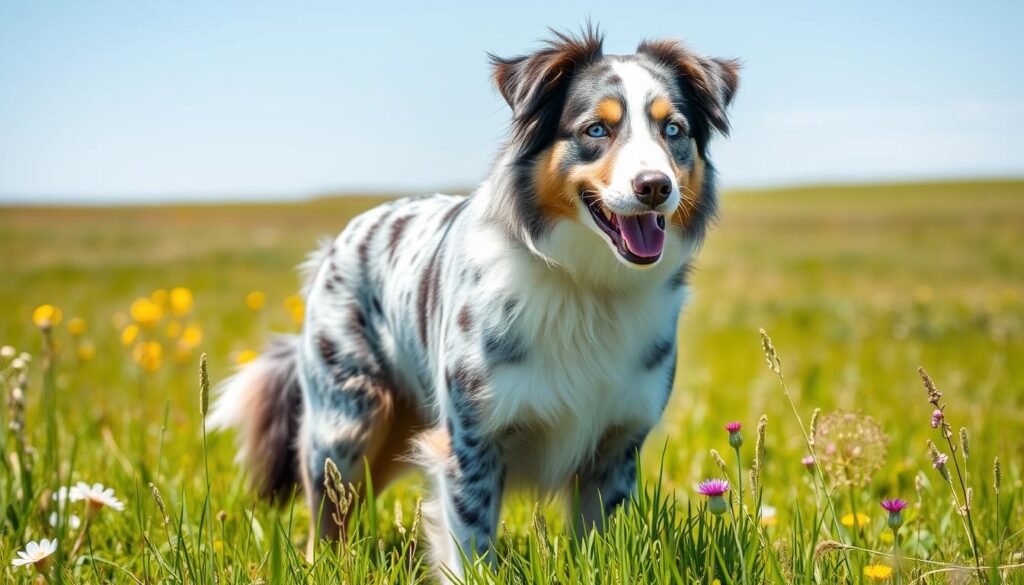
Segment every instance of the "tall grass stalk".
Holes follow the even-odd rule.
[[[781,361],[771,340],[765,329],[761,328],[759,331],[762,339],[762,347],[770,370],[774,372],[780,382],[785,397],[797,422],[809,454],[814,458],[813,463],[816,477],[820,483],[824,498],[832,518],[832,525],[837,537],[842,538],[842,532],[832,496],[828,489],[825,478],[815,452],[813,444],[788,389],[781,365]],[[845,565],[851,580],[854,574],[849,557],[845,548],[842,551]]]

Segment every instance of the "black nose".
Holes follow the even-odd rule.
[[[665,174],[657,171],[643,171],[636,176],[632,181],[632,185],[635,194],[639,201],[651,207],[655,207],[663,203],[668,199],[672,189],[671,179]]]

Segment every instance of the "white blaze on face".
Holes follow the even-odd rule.
[[[655,135],[648,106],[655,97],[669,97],[662,86],[640,65],[630,62],[616,61],[610,65],[621,80],[625,96],[625,125],[628,129],[629,135],[618,151],[613,169],[611,182],[603,196],[608,206],[617,211],[634,210],[638,212],[648,210],[641,208],[633,193],[632,181],[641,171],[658,171],[669,177],[672,184],[672,191],[668,200],[660,206],[660,210],[672,210],[678,206],[680,199],[679,186],[669,159],[670,155],[662,143],[659,135]]]

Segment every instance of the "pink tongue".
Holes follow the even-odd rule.
[[[637,256],[646,258],[655,257],[661,254],[664,246],[665,234],[664,229],[657,224],[658,214],[652,212],[631,216],[617,216],[618,223],[621,234],[629,251]]]

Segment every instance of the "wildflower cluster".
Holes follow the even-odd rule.
[[[203,330],[198,324],[190,319],[194,306],[194,296],[190,289],[183,287],[176,287],[169,290],[156,289],[150,295],[137,298],[132,302],[127,313],[117,313],[114,318],[114,324],[119,330],[122,345],[129,350],[133,361],[144,371],[154,373],[160,370],[168,355],[178,364],[190,363],[194,351],[203,343]]]

